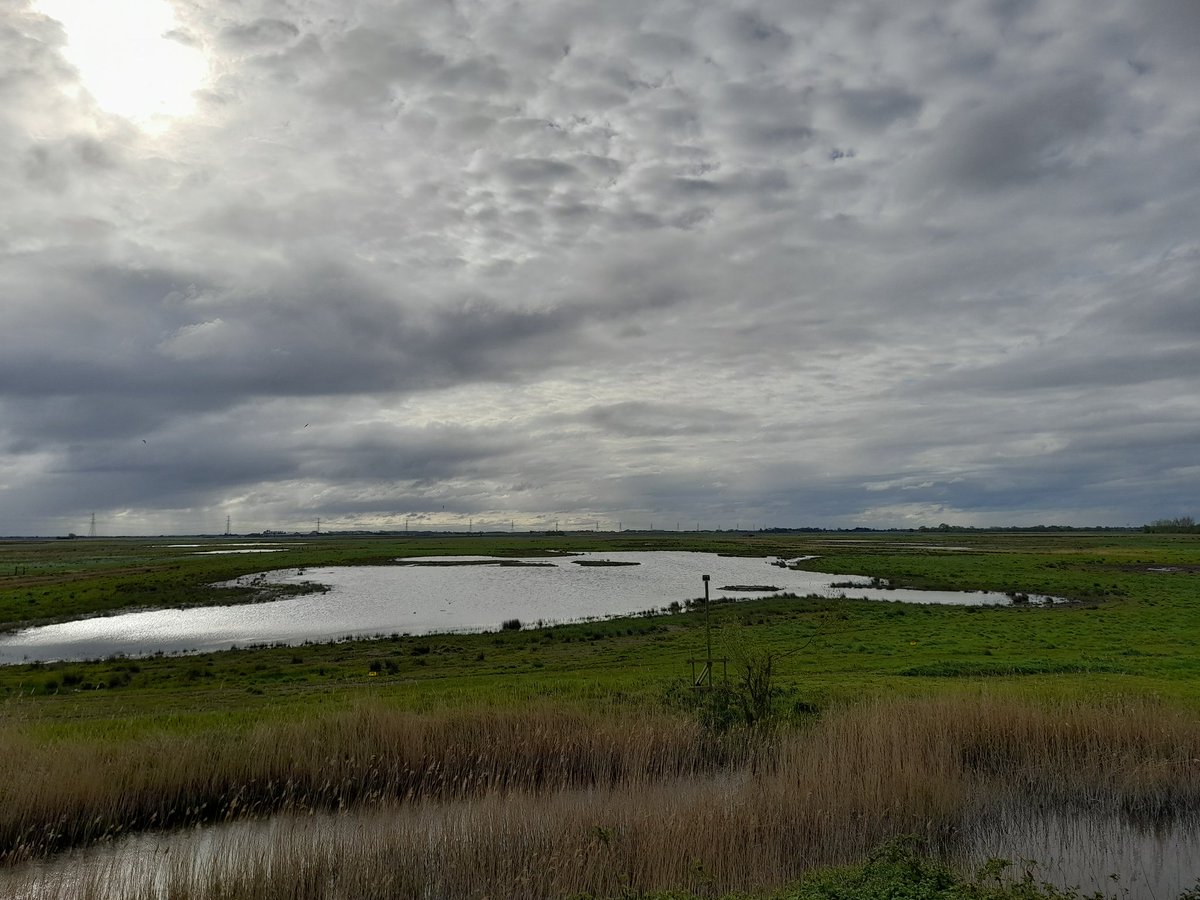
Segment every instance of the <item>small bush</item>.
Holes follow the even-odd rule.
[[[520,631],[522,627],[521,621],[517,618],[512,618],[502,622],[501,628],[505,631]]]

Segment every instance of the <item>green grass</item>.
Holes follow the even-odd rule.
[[[933,535],[879,535],[849,543],[827,536],[736,535],[392,538],[333,538],[301,543],[283,555],[188,558],[160,547],[172,541],[63,542],[0,544],[0,574],[18,568],[23,574],[0,576],[0,600],[11,610],[30,586],[5,586],[38,571],[42,580],[31,620],[54,618],[85,596],[91,607],[109,610],[130,606],[230,601],[205,585],[270,566],[376,563],[403,555],[482,553],[521,555],[572,548],[607,550],[693,547],[717,552],[820,556],[806,565],[833,572],[877,575],[907,586],[1025,591],[1066,596],[1077,602],[1060,608],[976,608],[842,600],[776,599],[713,605],[714,650],[734,660],[761,650],[790,654],[777,667],[781,709],[876,695],[968,691],[977,684],[1037,697],[1092,697],[1115,693],[1150,694],[1199,703],[1200,576],[1185,567],[1200,565],[1198,536],[1092,534],[946,535],[949,546],[975,545],[971,552],[929,549]],[[46,722],[121,721],[147,717],[179,727],[191,718],[342,706],[358,695],[381,696],[403,708],[424,709],[467,704],[514,705],[549,696],[567,702],[658,703],[667,683],[688,676],[690,659],[703,654],[703,616],[695,612],[484,634],[424,636],[129,660],[0,667],[0,704],[10,718]],[[1174,574],[1149,571],[1173,565]]]
[[[920,854],[915,841],[899,839],[882,846],[859,865],[813,872],[793,886],[776,893],[755,895],[762,900],[1082,900],[1078,891],[1059,889],[1038,879],[1032,868],[1014,876],[1006,871],[1008,867],[998,860],[973,877],[964,876],[941,863]],[[664,895],[663,900],[691,900],[685,895]]]

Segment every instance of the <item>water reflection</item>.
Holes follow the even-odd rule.
[[[65,852],[58,856],[0,871],[0,894],[12,898],[87,897],[98,900],[156,892],[167,897],[172,880],[193,883],[196,879],[284,861],[294,865],[319,849],[376,847],[381,854],[411,852],[414,847],[440,848],[443,852],[461,842],[470,842],[495,825],[501,810],[510,801],[498,796],[474,800],[378,806],[340,813],[280,814],[261,820],[245,820],[166,833],[135,834],[110,844]],[[991,859],[1011,860],[1006,876],[1019,881],[1028,871],[1036,881],[1086,896],[1125,897],[1141,900],[1176,898],[1197,884],[1200,874],[1200,822],[1177,822],[1151,830],[1113,813],[1070,815],[1038,811],[1029,806],[1013,806],[982,816],[964,829],[962,849],[952,864],[970,876]],[[730,803],[746,780],[724,773],[645,788],[668,805],[683,795],[720,793]],[[519,804],[589,804],[601,795],[586,791],[563,791],[537,801],[525,797]]]
[[[1136,898],[1175,898],[1200,881],[1200,820],[1167,822],[1155,827],[1145,827],[1113,813],[1088,813],[1073,815],[1051,812],[1035,814],[1026,808],[1015,807],[998,811],[973,827],[965,860],[969,869],[976,870],[991,857],[1013,860],[1018,874],[1021,861],[1035,861],[1034,878],[1062,888],[1076,888],[1088,896],[1098,891],[1107,896],[1115,895]]]

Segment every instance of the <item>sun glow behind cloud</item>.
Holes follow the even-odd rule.
[[[37,0],[36,10],[62,23],[67,35],[66,58],[79,72],[81,84],[99,106],[153,131],[166,126],[171,118],[189,115],[194,109],[194,94],[208,76],[208,64],[202,52],[168,35],[179,26],[167,0],[123,0],[119,3],[97,3],[93,0]]]
[[[94,510],[101,532],[238,529],[403,526],[404,519],[445,526],[590,523],[748,525],[1126,524],[1197,513],[1200,404],[1196,136],[1200,1],[1152,0],[1153,17],[1128,4],[996,2],[734,3],[390,3],[366,0],[0,0],[0,198],[0,534],[86,532]],[[156,64],[156,51],[195,59],[208,58],[189,79]],[[105,90],[124,71],[125,90]]]

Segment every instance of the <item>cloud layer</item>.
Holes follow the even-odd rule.
[[[69,61],[69,31],[25,2],[0,13],[0,534],[83,532],[93,511],[106,533],[239,529],[334,527],[477,526],[721,527],[1067,523],[1124,524],[1197,511],[1200,404],[1200,164],[1197,160],[1200,13],[1190,0],[979,0],[959,4],[623,2],[206,0],[178,5],[171,40],[204,53],[209,73],[191,114],[148,127],[102,109]]]

